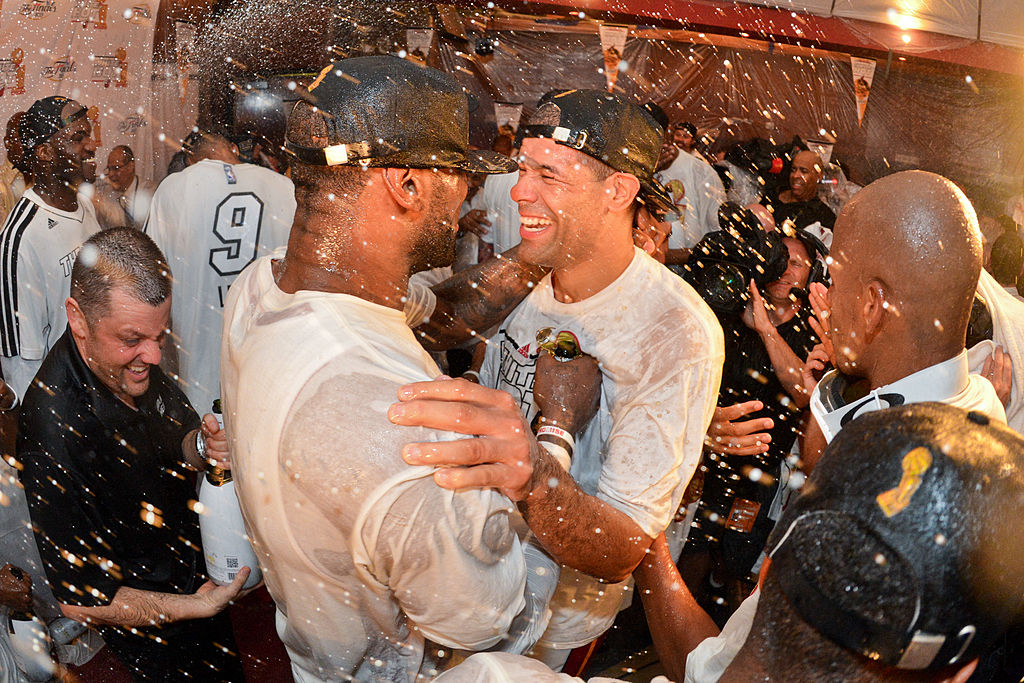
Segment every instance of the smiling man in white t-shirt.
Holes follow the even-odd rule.
[[[571,649],[589,643],[610,627],[618,611],[629,602],[630,575],[650,544],[670,523],[699,460],[703,435],[713,412],[724,356],[722,331],[710,309],[690,286],[633,245],[632,226],[641,204],[660,212],[671,208],[671,198],[653,176],[661,147],[662,129],[646,111],[620,97],[599,91],[575,90],[549,94],[521,132],[519,180],[511,192],[522,220],[520,258],[554,269],[500,327],[488,348],[480,374],[483,384],[510,392],[552,455],[537,464],[536,486],[518,505],[541,547],[564,567],[552,605],[553,617],[536,653],[544,661],[561,668]],[[574,433],[559,402],[547,399],[540,389],[548,354],[571,361],[574,348],[598,360],[602,390],[596,417]]]

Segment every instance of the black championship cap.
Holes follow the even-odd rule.
[[[62,113],[67,104],[74,101],[62,96],[52,96],[35,101],[23,116],[19,125],[19,136],[27,154],[34,150],[36,146],[47,141],[56,133],[87,114],[87,109],[83,106],[63,118]]]
[[[519,166],[510,158],[493,152],[469,150],[468,100],[466,93],[450,75],[392,56],[370,56],[340,60],[324,68],[309,86],[306,100],[324,120],[328,134],[325,147],[308,147],[287,139],[285,149],[300,162],[316,165],[359,165],[371,167],[421,168],[453,168],[476,173],[506,173],[516,171]],[[295,107],[308,106],[300,102]]]
[[[519,128],[516,146],[520,148],[523,138],[549,138],[560,144],[576,149],[603,162],[615,170],[636,176],[642,185],[638,198],[657,216],[675,210],[670,193],[653,177],[659,159],[664,131],[647,110],[614,94],[597,90],[567,90],[547,93],[538,103],[538,113],[556,107],[559,117],[558,125],[528,124]]]
[[[832,441],[798,498],[788,507],[769,541],[773,563],[769,571],[800,618],[828,639],[881,664],[906,669],[931,669],[966,663],[984,653],[1007,628],[1020,622],[1024,597],[1024,534],[1019,523],[1024,515],[1024,439],[1004,425],[992,423],[983,415],[936,403],[919,403],[868,413],[847,424]]]

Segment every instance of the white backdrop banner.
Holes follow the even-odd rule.
[[[96,141],[98,172],[104,172],[108,152],[116,145],[128,144],[136,154],[138,172],[149,180],[152,172],[154,124],[150,116],[153,39],[158,0],[4,0],[0,8],[0,114],[3,126],[16,111],[24,111],[37,99],[52,95],[66,95],[88,107]]]

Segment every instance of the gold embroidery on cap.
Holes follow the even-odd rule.
[[[334,66],[335,65],[331,64],[322,69],[319,73],[317,77],[310,85],[306,90],[312,92],[322,81]]]
[[[912,497],[923,481],[923,474],[928,470],[932,463],[931,453],[925,447],[917,447],[906,454],[902,461],[903,474],[897,487],[886,491],[878,495],[876,499],[879,506],[887,517],[892,517],[906,508],[909,504]]]

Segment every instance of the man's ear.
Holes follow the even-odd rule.
[[[393,168],[384,168],[382,174],[384,187],[396,204],[407,210],[420,210],[426,205],[426,190],[422,174],[415,169]]]
[[[607,206],[611,212],[616,213],[629,210],[640,190],[640,181],[632,174],[617,172],[611,175],[605,181]]]
[[[29,161],[32,161],[33,156],[37,159],[44,162],[51,162],[55,157],[55,153],[53,147],[50,142],[44,142],[37,145],[32,151],[28,153]]]
[[[880,333],[889,314],[896,312],[886,298],[889,289],[881,280],[873,279],[865,287],[862,300],[862,313],[866,336],[866,342],[870,342]]]
[[[88,323],[82,310],[79,304],[74,298],[69,296],[66,300],[65,304],[69,326],[74,337],[79,338],[84,338],[88,336],[89,330]]]

